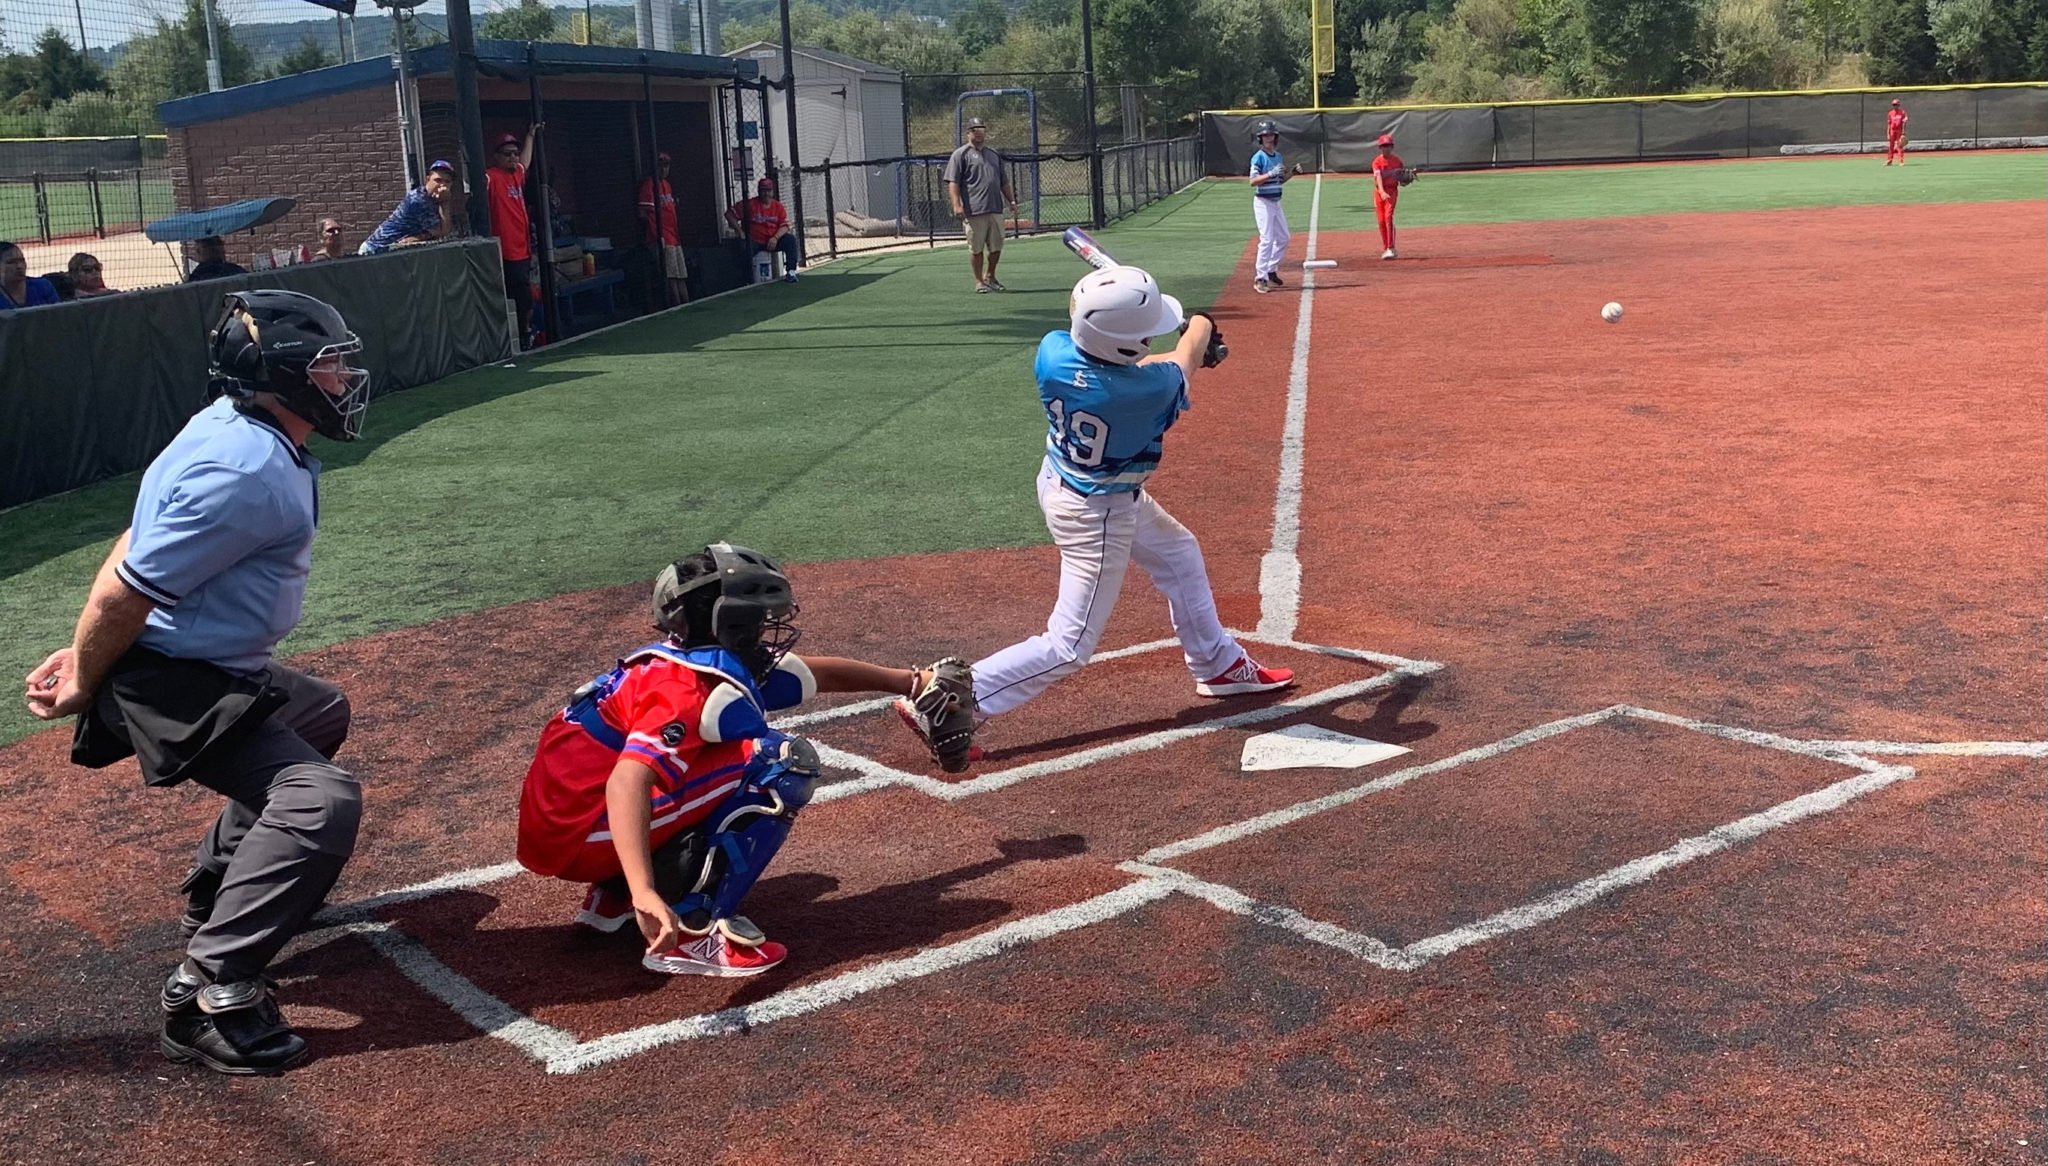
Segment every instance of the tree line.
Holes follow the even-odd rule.
[[[1325,104],[1476,101],[1679,93],[1687,91],[2048,79],[2048,0],[1335,0],[1336,72],[1321,79]],[[1185,118],[1204,108],[1303,106],[1311,98],[1307,0],[1093,0],[1098,86],[1145,85],[1152,108]],[[915,75],[1070,72],[1082,67],[1077,0],[900,0],[885,13],[854,0],[795,0],[790,15],[796,42],[864,58]],[[113,136],[155,127],[158,102],[206,91],[206,30],[199,0],[183,0],[182,12],[98,57],[80,51],[56,26],[43,30],[29,51],[0,54],[0,133],[16,136]],[[559,8],[538,0],[520,0],[484,14],[477,31],[483,38],[632,45],[631,8]],[[215,5],[224,84],[233,85],[336,64],[324,38],[309,35],[262,67],[245,41],[267,25],[237,31]],[[728,0],[722,36],[728,48],[781,37],[775,0]],[[377,49],[385,52],[389,25],[380,22]],[[421,44],[444,38],[421,24]]]

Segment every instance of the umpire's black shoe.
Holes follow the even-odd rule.
[[[224,879],[224,874],[195,865],[188,873],[177,890],[188,898],[186,910],[179,923],[188,940],[198,932],[210,918],[215,906],[218,893]]]
[[[276,1007],[268,980],[258,979],[208,985],[182,964],[166,981],[162,993],[164,1016],[160,1047],[169,1060],[180,1063],[198,1062],[215,1071],[232,1075],[271,1075],[298,1063],[307,1053],[307,1043],[289,1028]]]

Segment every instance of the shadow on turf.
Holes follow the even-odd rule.
[[[1008,899],[953,893],[1019,863],[1060,861],[1086,853],[1086,841],[1077,834],[997,841],[998,856],[838,899],[839,879],[824,873],[794,872],[763,880],[747,899],[747,913],[792,950],[785,965],[754,980],[726,981],[656,975],[640,968],[637,931],[602,937],[561,924],[491,929],[480,926],[501,900],[480,890],[455,892],[395,908],[389,917],[451,967],[512,1008],[529,1016],[561,1006],[618,1003],[665,991],[698,992],[706,1011],[745,1005],[789,988],[796,978],[828,975],[871,957],[905,954],[996,922],[1014,910]],[[479,1039],[478,1030],[410,981],[357,935],[337,934],[296,953],[272,970],[280,982],[280,1002],[321,1059]],[[676,1006],[699,1008],[685,997],[616,1015],[620,1029],[674,1019]],[[110,1064],[141,1050],[142,1038],[116,1033],[91,1038]],[[575,897],[565,883],[564,914]]]

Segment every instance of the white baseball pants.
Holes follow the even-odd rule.
[[[1280,199],[1254,196],[1253,202],[1259,241],[1255,259],[1255,276],[1264,276],[1277,271],[1291,238],[1291,234]]]
[[[1168,602],[1172,624],[1182,646],[1186,665],[1197,682],[1213,678],[1233,666],[1244,651],[1220,624],[1199,544],[1192,534],[1145,493],[1084,496],[1066,487],[1047,461],[1037,479],[1038,498],[1049,531],[1062,556],[1059,595],[1044,632],[1000,651],[974,664],[976,696],[982,715],[993,716],[1020,706],[1090,660],[1117,601],[1130,563],[1137,562]]]

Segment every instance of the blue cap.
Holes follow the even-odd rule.
[[[438,171],[444,171],[452,175],[456,173],[456,169],[452,163],[444,159],[437,159],[431,163],[428,169],[429,172]]]

